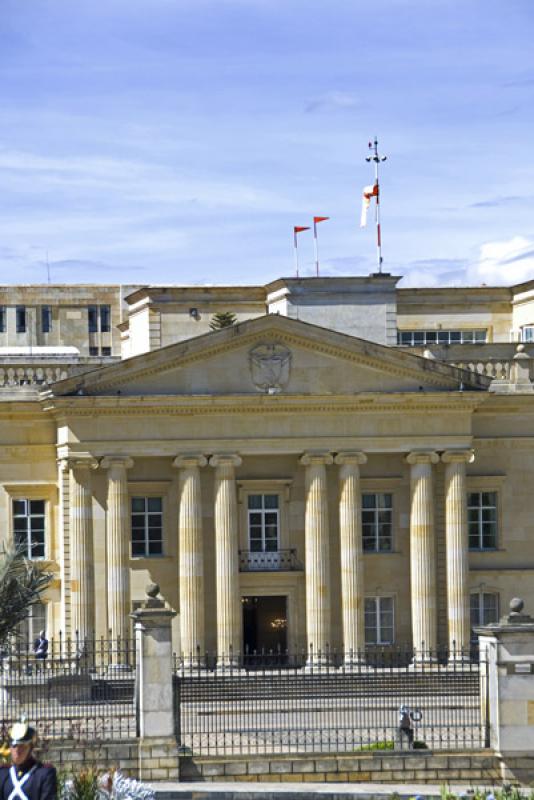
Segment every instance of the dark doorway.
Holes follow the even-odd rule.
[[[259,666],[278,665],[287,663],[287,596],[244,596],[243,601],[243,625],[244,663],[248,666]]]

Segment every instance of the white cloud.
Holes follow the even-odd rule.
[[[360,101],[356,96],[350,93],[336,90],[333,90],[315,98],[308,103],[304,109],[308,112],[314,112],[319,110],[336,109],[353,109],[360,106]]]
[[[534,241],[522,236],[516,236],[508,240],[489,242],[482,245],[478,262],[468,267],[467,276],[470,283],[493,285],[510,285],[534,278]]]

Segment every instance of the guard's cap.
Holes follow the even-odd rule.
[[[29,743],[33,744],[36,736],[36,731],[24,721],[19,721],[13,725],[9,733],[10,746],[14,746],[20,744]]]

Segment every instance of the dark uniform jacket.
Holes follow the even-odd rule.
[[[36,768],[26,782],[21,788],[22,793],[30,800],[56,800],[57,782],[56,771],[54,767],[49,765],[45,765],[32,759],[17,770],[17,774],[20,781],[35,763]],[[10,765],[0,767],[0,800],[7,800],[14,788],[11,780],[10,771]],[[13,800],[20,800],[17,794]]]

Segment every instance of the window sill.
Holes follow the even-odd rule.
[[[362,550],[364,556],[367,555],[401,555],[403,551],[395,550]]]
[[[130,560],[133,561],[150,560],[148,561],[157,560],[169,560],[173,557],[168,555],[162,554],[158,555],[154,554],[155,555],[142,555],[130,556]]]

